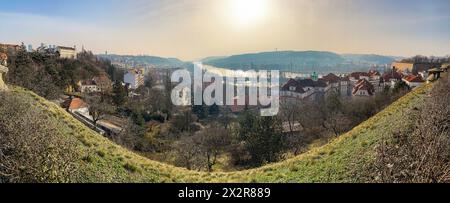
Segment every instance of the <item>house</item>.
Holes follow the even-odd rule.
[[[124,76],[124,83],[131,89],[136,89],[144,85],[144,70],[142,69],[130,69]]]
[[[9,44],[1,44],[0,42],[0,52],[10,52],[14,53],[20,51],[22,48],[23,47],[19,45]]]
[[[375,89],[374,87],[368,80],[364,79],[360,79],[353,88],[352,95],[355,97],[364,97],[373,96],[375,93]]]
[[[100,91],[104,92],[108,92],[112,90],[112,82],[106,74],[102,74],[102,75],[94,77],[92,80],[94,81],[100,90]]]
[[[56,48],[56,52],[59,56],[60,58],[71,59],[76,59],[76,47],[69,47],[59,46],[57,47]]]
[[[79,81],[78,84],[79,91],[83,93],[90,93],[101,92],[101,90],[99,86],[97,85],[96,81],[92,80],[82,80],[84,81]]]
[[[352,84],[353,85],[354,85],[362,79],[368,80],[369,82],[370,78],[370,77],[369,73],[365,72],[354,72],[349,75],[349,79]]]
[[[349,91],[350,82],[348,78],[349,77],[340,77],[332,73],[329,74],[321,78],[321,80],[325,81],[329,87],[330,88],[326,91],[328,92],[329,89],[333,89],[337,91],[343,96],[348,96],[350,92]]]
[[[324,97],[326,92],[331,88],[324,79],[318,79],[317,81],[312,79],[290,79],[281,89],[280,93],[280,97],[285,101],[291,100],[302,99],[318,100]]]
[[[72,113],[79,113],[83,115],[89,115],[89,109],[87,103],[82,100],[83,99],[77,98],[71,98],[65,102],[64,107],[67,108],[68,111]]]
[[[421,85],[425,82],[421,76],[419,75],[411,75],[413,74],[406,76],[402,79],[410,88],[413,88],[417,87]]]
[[[404,75],[401,73],[397,71],[398,70],[394,68],[389,72],[387,72],[383,74],[382,79],[387,86],[394,87],[397,82],[402,81]]]

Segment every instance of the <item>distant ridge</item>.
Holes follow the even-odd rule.
[[[113,62],[125,62],[137,65],[152,65],[156,67],[169,67],[173,68],[184,67],[187,65],[186,62],[184,62],[176,58],[166,58],[162,57],[145,55],[137,56],[131,55],[103,54],[99,54],[98,57],[109,60]]]
[[[376,64],[390,64],[395,61],[399,59],[401,59],[401,57],[397,57],[387,56],[372,54],[342,54],[342,57],[349,62],[357,63],[357,62],[361,63]]]
[[[344,54],[342,55],[326,51],[278,51],[274,52],[269,52],[253,53],[229,56],[230,57],[209,57],[202,60],[206,64],[222,68],[239,69],[247,70],[248,69],[277,69],[283,71],[310,72],[314,71],[321,72],[328,72],[332,71],[343,72],[363,69],[367,69],[368,66],[390,64],[397,59],[393,57],[370,54]]]

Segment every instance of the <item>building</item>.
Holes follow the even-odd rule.
[[[94,81],[102,93],[103,92],[110,92],[112,89],[112,82],[109,77],[105,74],[102,74],[102,75],[94,77],[92,80]]]
[[[373,85],[368,80],[364,79],[360,79],[355,85],[352,92],[353,97],[364,97],[373,96],[375,93],[375,89]]]
[[[76,59],[77,54],[76,53],[76,47],[69,47],[59,46],[57,47],[56,48],[56,52],[59,56],[60,58],[71,59]]]
[[[321,78],[323,79],[322,80],[326,82],[328,86],[330,86],[331,89],[334,89],[339,92],[341,96],[349,96],[351,92],[350,85],[350,81],[348,77],[340,77],[332,73],[329,74]]]
[[[385,81],[384,81],[380,72],[373,70],[368,71],[370,72],[355,72],[350,74],[349,77],[350,82],[352,87],[354,87],[362,80],[366,80],[371,83],[374,88],[375,92],[375,93],[383,91],[385,87]]]
[[[77,98],[73,98],[68,100],[67,100],[65,104],[64,105],[67,109],[69,112],[74,113],[79,113],[83,115],[89,115],[89,109],[87,103],[82,100],[83,99]]]
[[[392,69],[394,69],[398,72],[400,72],[406,75],[408,74],[412,74],[416,75],[420,72],[427,71],[433,67],[437,67],[441,65],[437,63],[425,62],[410,63],[398,62],[394,62],[391,66]]]
[[[350,81],[352,85],[354,85],[361,80],[364,79],[369,81],[370,80],[370,76],[369,73],[365,72],[354,72],[352,73],[348,76]]]
[[[70,47],[51,45],[45,45],[44,43],[40,43],[42,44],[35,50],[39,53],[46,55],[55,56],[66,59],[75,59],[77,58],[76,47]]]
[[[386,87],[387,86],[391,86],[389,87],[393,88],[397,82],[402,81],[402,80],[404,76],[403,74],[399,72],[394,68],[389,72],[387,72],[383,74],[382,79]]]
[[[420,86],[425,82],[421,76],[419,75],[412,75],[412,74],[407,76],[402,79],[410,88],[414,88]]]
[[[22,48],[23,47],[19,45],[9,44],[1,44],[0,42],[0,52],[6,52],[15,53],[21,50]]]
[[[124,83],[131,89],[136,89],[144,85],[144,70],[142,69],[130,69],[124,76]]]
[[[84,81],[79,81],[77,85],[78,85],[79,91],[83,93],[90,93],[101,92],[101,89],[97,84],[95,80],[82,80]]]
[[[280,93],[280,97],[285,101],[302,99],[316,100],[323,99],[327,91],[331,88],[324,79],[319,79],[316,81],[312,79],[290,79],[281,89]]]

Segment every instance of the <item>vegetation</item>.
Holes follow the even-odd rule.
[[[99,60],[90,52],[83,52],[79,54],[77,60],[67,59],[61,59],[56,56],[43,54],[36,52],[27,52],[23,49],[14,54],[10,53],[8,58],[9,62],[8,68],[10,70],[6,77],[7,83],[27,88],[48,99],[57,99],[69,85],[76,88],[76,85],[80,80],[91,79],[95,76],[98,76],[113,67],[108,61]]]
[[[448,75],[434,88],[430,98],[426,98],[426,105],[410,110],[408,113],[409,120],[407,128],[400,129],[392,134],[385,135],[384,140],[378,148],[375,165],[369,171],[368,177],[370,181],[381,182],[424,183],[435,183],[450,182],[450,110],[447,105],[450,99],[450,83]]]
[[[41,133],[53,138],[39,145],[11,145],[2,139],[1,148],[1,155],[0,179],[5,182],[358,182],[367,180],[360,172],[376,162],[377,148],[384,139],[382,135],[394,134],[395,129],[407,128],[407,122],[409,118],[405,115],[409,110],[421,107],[431,86],[428,85],[417,89],[398,100],[384,110],[358,126],[349,132],[339,136],[323,147],[314,148],[298,156],[279,163],[269,164],[260,168],[234,172],[217,172],[209,173],[192,171],[171,166],[150,160],[117,145],[86,127],[55,104],[49,102],[33,93],[17,87],[12,87],[12,93],[0,93],[2,100],[0,104],[1,115],[0,134],[5,137],[13,137],[17,140],[27,141],[44,129],[40,129],[34,125],[25,126],[26,120],[31,124],[38,118],[42,119],[37,124],[47,123],[49,127],[46,132]],[[21,161],[22,160],[42,160],[38,163],[48,163],[49,167]],[[7,153],[16,150],[27,149],[21,146],[35,147],[39,148],[24,150],[20,153]],[[18,111],[13,108],[7,108],[13,103],[26,110]],[[3,163],[10,163],[20,168],[5,167]],[[33,159],[23,159],[17,156],[37,157]],[[60,153],[50,150],[56,150],[53,146],[58,146],[57,150],[64,153]],[[69,165],[65,164],[65,160],[72,160]],[[47,178],[52,174],[56,174],[55,178]],[[35,112],[36,116],[31,115],[26,112]],[[61,158],[70,154],[71,158]],[[41,173],[37,173],[37,169],[42,169]],[[50,153],[40,153],[46,150]],[[24,173],[31,176],[23,176]],[[50,160],[60,160],[54,162]]]

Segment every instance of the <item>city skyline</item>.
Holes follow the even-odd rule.
[[[450,2],[443,0],[386,1],[324,0],[317,1],[309,0],[298,1],[294,0],[219,0],[215,1],[199,0],[174,1],[176,0],[156,1],[135,0],[129,1],[114,0],[80,1],[59,1],[45,0],[41,1],[17,0],[2,3],[0,10],[1,42],[33,44],[36,48],[40,43],[84,47],[97,53],[108,53],[139,55],[143,54],[167,57],[175,57],[184,60],[195,60],[210,56],[221,56],[246,53],[282,50],[306,50],[329,51],[340,53],[373,54],[399,56],[428,55],[442,56],[450,54],[450,27],[449,22],[450,16],[447,12],[450,8]]]

